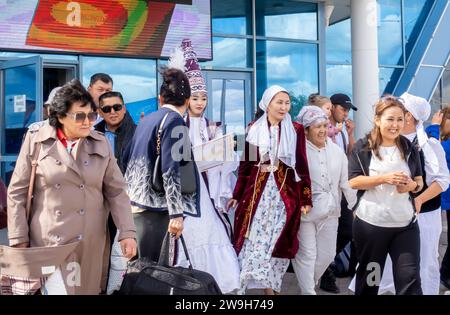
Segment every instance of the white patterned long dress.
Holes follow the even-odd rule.
[[[272,253],[286,221],[286,210],[277,186],[275,180],[273,173],[271,173],[267,182],[252,222],[249,237],[244,242],[243,247],[238,257],[241,268],[240,283],[240,289],[239,293],[244,294],[246,289],[259,288],[271,288],[275,291],[280,292],[283,277],[289,265],[289,259],[278,258],[272,257]]]
[[[240,288],[239,293],[244,294],[246,289],[255,289],[270,288],[277,292],[281,290],[282,279],[289,265],[289,259],[279,258],[272,257],[272,253],[279,237],[286,222],[286,212],[285,205],[282,199],[273,173],[271,172],[267,181],[250,227],[249,237],[245,240],[241,251],[238,257],[241,269],[240,280]],[[278,143],[278,129],[272,127],[271,132],[274,142],[272,147],[277,147]],[[270,151],[271,160],[275,160],[274,152]]]

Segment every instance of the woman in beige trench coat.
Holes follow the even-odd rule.
[[[98,294],[100,290],[108,213],[111,211],[114,221],[120,232],[119,239],[124,256],[131,259],[136,253],[135,230],[130,207],[130,202],[125,190],[125,183],[110,146],[104,135],[91,129],[97,117],[96,108],[89,94],[78,81],[74,80],[61,88],[56,95],[50,107],[49,123],[28,131],[21,149],[8,191],[8,235],[11,247],[54,247],[56,252],[60,247],[67,252],[67,244],[73,244],[74,249],[69,255],[80,265],[55,262],[61,271],[67,292],[75,294]],[[31,157],[40,142],[39,150],[33,200],[29,222],[27,222],[25,208],[31,170]]]

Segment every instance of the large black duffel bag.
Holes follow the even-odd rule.
[[[143,257],[137,259],[133,261],[129,262],[125,276],[118,294],[127,295],[218,295],[222,294],[220,289],[212,275],[206,272],[193,269],[183,237],[180,237],[181,243],[189,264],[189,268],[179,267],[173,267],[169,265],[169,255],[170,237],[167,233],[162,245],[160,257],[158,262],[151,261],[149,258]]]

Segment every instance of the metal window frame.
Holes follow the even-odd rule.
[[[252,45],[253,47],[251,56],[252,60],[252,68],[230,68],[210,66],[203,69],[210,71],[227,72],[252,72],[252,82],[251,86],[252,92],[252,103],[251,110],[255,110],[258,102],[257,97],[257,73],[256,50],[256,44],[258,40],[297,43],[313,44],[317,45],[317,62],[318,66],[317,70],[318,76],[318,88],[321,93],[326,93],[326,88],[327,84],[326,79],[326,48],[325,44],[326,38],[326,28],[323,23],[325,12],[325,3],[321,2],[316,3],[317,5],[317,17],[316,21],[317,25],[317,40],[299,39],[292,39],[279,37],[259,36],[256,33],[256,0],[251,0],[251,19],[252,35],[228,34],[216,33],[212,32],[212,37],[233,38],[252,40]]]
[[[252,74],[249,72],[240,71],[242,72],[232,71],[208,71],[204,71],[206,83],[207,83],[209,92],[213,90],[209,83],[215,79],[219,80],[223,80],[224,87],[226,87],[226,80],[244,80],[244,94],[247,90],[251,93],[245,95],[245,104],[249,103],[251,104],[253,98],[254,100],[254,94],[251,87],[252,85]],[[245,116],[244,118],[245,124],[244,128],[252,119],[252,106],[247,106],[245,106],[244,110]],[[224,104],[221,104],[221,121],[224,122],[225,110],[222,106]],[[211,113],[212,108],[207,106],[207,116],[211,117],[212,111]],[[222,94],[222,103],[225,99],[225,94]]]
[[[418,60],[414,60],[411,58],[412,53],[417,49],[419,45],[419,41],[417,39],[412,48],[411,53],[411,54],[408,59],[405,63],[404,65],[404,69],[407,69],[409,67],[410,63],[416,62]],[[424,51],[419,62],[418,62],[418,66],[412,77],[414,78],[417,74],[419,70],[430,45],[431,41],[427,42],[427,46]],[[427,25],[427,24],[432,17],[433,12],[436,7],[439,4],[436,0],[431,7],[427,17],[426,18],[423,25]],[[425,27],[422,27],[417,37],[419,40],[425,31]],[[401,80],[398,80],[395,85],[393,89],[394,93],[398,88]],[[406,88],[407,92],[410,88],[413,80],[411,80]],[[402,31],[403,33],[404,25],[404,20],[402,20]],[[403,45],[405,49],[405,46],[404,39],[402,38]],[[436,25],[438,26],[442,17],[442,15],[439,21]],[[406,52],[404,49],[404,54],[406,58]],[[437,28],[437,27],[436,28],[433,32],[433,35]],[[403,0],[402,2],[402,9],[403,7]],[[402,17],[403,19],[403,14]]]
[[[439,85],[441,89],[441,94],[440,99],[441,107],[442,109],[442,106],[444,98],[443,91],[444,93],[444,88],[443,75],[446,70],[446,66],[427,65],[423,65],[419,67],[425,66],[423,67],[430,67],[441,68],[441,70],[439,78],[440,78],[435,85],[430,95],[429,102],[433,97],[433,96],[435,93]],[[450,53],[447,59],[446,64],[447,65],[448,65],[450,60]]]
[[[402,67],[405,67],[406,65],[406,50],[405,25],[405,9],[404,0],[401,0],[400,6],[401,6],[400,10],[401,22],[401,29],[402,49],[402,58],[403,60]]]
[[[38,55],[29,57],[9,59],[0,64],[0,127],[0,139],[3,140],[5,137],[5,121],[6,105],[4,100],[5,98],[5,70],[31,65],[36,65],[36,84],[35,82],[36,94],[36,120],[38,121],[43,119],[43,112],[38,110],[38,104],[42,104],[43,94],[42,90],[43,78],[43,66],[42,57]],[[17,160],[17,155],[10,154],[4,155],[5,149],[5,142],[1,141],[0,152],[0,177],[4,179],[4,162],[13,162]]]

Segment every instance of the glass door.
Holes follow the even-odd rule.
[[[42,120],[42,86],[42,59],[39,55],[27,58],[22,58],[6,61],[0,64],[0,153],[0,176],[8,183],[14,167],[22,142],[23,137],[26,132],[29,125],[36,121]]]
[[[205,77],[207,84],[209,96],[207,111],[205,116],[214,121],[221,121],[224,133],[233,133],[237,136],[238,144],[238,150],[241,151],[244,144],[245,130],[248,123],[253,119],[252,114],[252,104],[251,73],[245,72],[206,71],[204,71]]]

